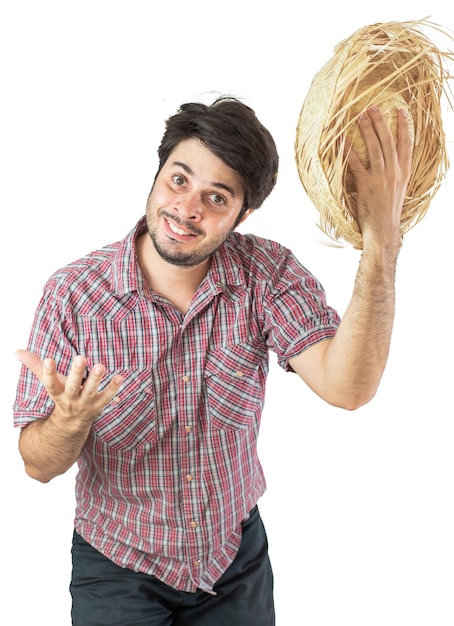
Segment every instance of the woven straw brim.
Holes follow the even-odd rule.
[[[362,238],[356,219],[356,195],[353,180],[349,172],[344,147],[347,139],[367,168],[367,151],[358,129],[358,119],[373,103],[381,108],[397,142],[397,109],[407,109],[414,143],[413,148],[411,174],[402,210],[401,229],[402,236],[423,218],[449,167],[442,120],[442,108],[444,101],[452,109],[448,64],[454,60],[454,54],[448,49],[440,49],[422,31],[428,29],[452,43],[454,39],[449,31],[425,19],[411,22],[389,22],[364,27],[336,46],[332,57],[313,79],[301,110],[297,126],[295,146],[295,157],[300,179],[308,195],[320,214],[319,226],[335,246],[346,242],[358,249],[362,249]]]

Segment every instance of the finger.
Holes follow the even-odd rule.
[[[103,403],[107,404],[111,401],[115,399],[120,389],[123,382],[123,378],[119,375],[113,376],[113,378],[102,392],[101,396]]]
[[[408,178],[410,173],[413,148],[413,144],[408,117],[408,112],[404,109],[398,110],[397,127],[398,139],[397,148],[398,158],[401,168]]]
[[[105,372],[105,367],[100,364],[96,364],[92,369],[83,385],[82,395],[88,398],[95,396],[98,392],[98,389]]]
[[[43,376],[43,362],[37,355],[27,350],[18,349],[15,353],[16,358],[25,366],[32,371],[35,376],[41,381]]]
[[[40,381],[46,388],[50,396],[54,398],[57,394],[61,393],[64,388],[65,377],[58,374],[56,370],[56,365],[54,360],[50,358],[46,358],[44,361],[35,354],[27,350],[18,349],[15,354],[19,361],[31,371]]]
[[[344,156],[346,159],[348,166],[350,170],[355,176],[365,171],[365,168],[362,162],[353,148],[350,143],[345,140]]]
[[[374,107],[369,113],[375,130],[380,141],[385,164],[394,165],[398,163],[401,169],[409,175],[411,163],[411,156],[413,147],[410,126],[406,109],[401,109],[397,111],[397,138],[395,139],[390,127],[380,111]]]
[[[56,364],[54,360],[50,358],[46,358],[43,362],[42,371],[42,376],[41,381],[47,390],[50,397],[55,400],[64,390],[64,382],[61,381],[57,373]]]
[[[77,355],[72,364],[68,375],[65,388],[67,393],[69,397],[79,397],[83,378],[86,371],[86,359],[81,355]]]
[[[373,164],[383,167],[384,161],[381,143],[374,125],[367,114],[363,112],[357,121],[358,127],[366,148],[368,157],[368,166],[364,162],[364,158],[359,156],[349,141],[345,138],[344,154],[349,168],[355,179],[366,174],[370,174],[370,171]],[[374,107],[376,113],[379,119],[381,113]]]
[[[371,169],[375,167],[383,167],[387,158],[389,159],[395,152],[394,140],[391,131],[377,106],[373,106],[367,111],[367,115],[361,116],[359,123],[361,133],[366,146]]]
[[[96,364],[90,373],[83,387],[81,396],[87,399],[94,398],[97,404],[100,404],[104,406],[112,400],[118,392],[123,382],[122,376],[118,375],[114,376],[110,382],[105,387],[102,392],[98,392],[99,387],[106,370],[105,366],[101,364]]]

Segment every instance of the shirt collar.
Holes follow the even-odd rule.
[[[142,291],[144,288],[144,279],[138,263],[136,248],[136,241],[139,236],[146,232],[146,219],[144,215],[126,237],[120,243],[112,264],[112,274],[111,278],[113,291],[121,296],[133,291]]]
[[[112,264],[112,285],[114,292],[121,296],[133,291],[143,291],[145,287],[144,278],[138,264],[136,248],[135,244],[138,237],[145,233],[147,229],[145,216],[144,215],[126,237],[120,243]],[[237,249],[239,234],[234,231],[212,256],[210,268],[207,275],[207,279],[214,291],[224,291],[229,287],[240,287],[245,285],[245,279],[242,264]]]
[[[242,236],[234,231],[212,256],[210,269],[207,276],[208,279],[213,285],[225,287],[244,286],[245,282],[243,267],[240,256],[237,249],[239,241],[237,240]]]

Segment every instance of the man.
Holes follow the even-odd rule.
[[[322,399],[351,411],[368,402],[376,392],[387,359],[394,313],[394,278],[400,243],[400,214],[410,171],[411,143],[406,114],[399,112],[397,148],[380,111],[374,106],[358,123],[371,160],[367,171],[352,151],[348,164],[355,179],[363,250],[352,298],[342,321],[327,303],[321,286],[288,250],[274,242],[235,232],[235,227],[264,202],[276,182],[278,158],[274,141],[250,108],[233,98],[221,98],[211,105],[185,104],[168,121],[159,151],[159,169],[147,202],[146,216],[124,240],[93,253],[55,273],[48,281],[38,308],[27,351],[17,351],[23,364],[15,406],[15,422],[22,427],[19,446],[28,475],[45,483],[78,462],[72,582],[74,626],[146,624],[164,626],[274,625],[273,582],[265,532],[256,505],[266,486],[256,450],[270,349],[277,354],[281,367],[297,373]]]

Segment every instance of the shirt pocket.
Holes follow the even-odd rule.
[[[105,444],[114,449],[127,451],[146,446],[155,442],[157,438],[155,398],[151,373],[147,370],[130,370],[119,372],[123,377],[123,384],[115,398],[108,404],[99,418],[94,422],[93,433]],[[103,385],[107,384],[107,379]]]
[[[266,350],[247,344],[237,344],[233,346],[219,348],[208,354],[204,372],[209,416],[213,425],[224,430],[244,430],[252,427],[258,428],[264,398],[266,371],[268,356]]]

